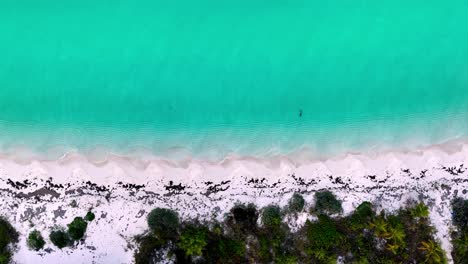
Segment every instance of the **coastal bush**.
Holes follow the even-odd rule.
[[[421,242],[421,246],[419,248],[423,253],[424,257],[424,261],[422,263],[440,264],[444,264],[447,263],[446,257],[444,252],[438,243],[437,243],[433,240],[428,240],[430,241],[425,241]]]
[[[351,228],[354,229],[360,229],[368,226],[369,222],[371,221],[375,214],[371,203],[366,201],[366,202],[361,203],[350,216],[350,220]]]
[[[286,225],[275,224],[261,229],[259,231],[256,235],[259,244],[255,247],[250,244],[250,248],[257,251],[249,254],[256,257],[258,263],[265,263],[276,262],[280,258],[285,257],[289,252],[286,245],[287,243],[286,236],[290,233]]]
[[[341,205],[337,206],[338,200],[325,196],[326,198],[318,196],[319,210],[329,214],[317,214],[317,221],[306,221],[304,226],[292,233],[287,224],[283,224],[281,211],[278,206],[270,205],[260,210],[262,225],[257,226],[259,212],[254,204],[236,204],[227,214],[223,222],[205,222],[183,221],[177,225],[177,234],[170,240],[162,238],[155,233],[146,234],[137,240],[139,246],[135,254],[136,264],[156,263],[170,261],[177,263],[336,263],[338,258],[344,263],[446,263],[445,254],[434,236],[435,232],[427,216],[428,209],[423,203],[415,204],[411,207],[403,207],[396,212],[376,214],[373,205],[369,202],[363,202],[348,216],[330,216],[330,212],[341,211]],[[453,246],[460,252],[468,253],[468,240],[461,236]]]
[[[421,202],[417,204],[414,207],[409,209],[411,216],[417,218],[427,218],[429,215],[429,208],[423,203]]]
[[[201,227],[199,226],[189,225],[182,230],[179,240],[178,245],[184,251],[187,256],[201,256],[203,250],[207,244],[207,235],[208,231],[207,228]]]
[[[68,233],[61,229],[57,229],[57,230],[52,231],[49,236],[49,238],[54,245],[61,249],[70,245],[71,241],[69,236]]]
[[[453,241],[453,247],[452,256],[454,260],[455,263],[468,263],[468,234],[466,233],[465,233],[454,237],[456,238]]]
[[[305,201],[302,195],[301,194],[296,192],[293,195],[290,199],[288,203],[288,210],[293,213],[297,213],[302,211],[304,207],[305,203]]]
[[[41,234],[38,230],[34,230],[29,233],[27,241],[27,244],[30,249],[37,251],[43,248],[45,244],[45,242]]]
[[[238,235],[243,236],[247,235],[249,233],[255,232],[257,228],[257,222],[259,214],[255,205],[251,203],[247,205],[243,204],[236,204],[230,211],[226,219],[227,225],[231,227],[232,231]]]
[[[157,253],[165,246],[165,242],[158,238],[152,235],[144,235],[146,236],[137,237],[136,240],[138,247],[134,254],[135,264],[153,264],[160,263],[164,260],[162,255]]]
[[[217,229],[212,232],[208,233],[207,245],[204,247],[203,254],[204,263],[245,263],[247,262],[245,257],[246,253],[246,246],[244,241],[234,239],[224,235],[222,231]]]
[[[307,238],[309,242],[310,246],[312,250],[321,249],[327,250],[341,243],[344,238],[343,234],[338,231],[336,226],[330,217],[326,215],[319,215],[317,222],[306,221]]]
[[[149,214],[147,218],[148,225],[152,232],[156,235],[162,239],[174,239],[177,235],[179,227],[179,219],[178,214],[174,211],[169,209],[163,208],[154,208]]]
[[[261,218],[262,222],[265,227],[276,227],[280,225],[282,220],[281,217],[281,210],[278,206],[274,205],[269,205],[263,209]]]
[[[456,197],[452,202],[452,218],[453,224],[457,226],[460,230],[464,230],[467,229],[468,223],[468,200],[465,200],[459,197]]]
[[[93,212],[89,211],[88,211],[84,218],[86,221],[90,222],[94,220],[95,218],[95,214]]]
[[[317,213],[330,215],[340,213],[342,212],[342,208],[341,203],[332,192],[325,190],[327,191],[320,191],[315,193],[315,204],[314,211]]]
[[[79,240],[83,238],[85,233],[87,229],[87,222],[81,217],[75,217],[73,221],[69,224],[68,225],[68,233],[70,238],[74,240]]]
[[[4,264],[9,263],[12,255],[11,251],[9,246],[14,243],[18,243],[18,234],[17,232],[11,224],[5,219],[1,217],[0,218],[0,264]]]
[[[455,229],[452,234],[453,249],[451,254],[455,264],[468,264],[468,200],[457,197],[451,202],[452,208],[452,221],[455,227]]]
[[[380,215],[373,220],[369,225],[372,229],[375,236],[385,242],[385,249],[392,253],[392,255],[396,255],[400,253],[405,248],[406,244],[406,235],[403,224],[398,216],[391,215],[387,216],[383,215]]]

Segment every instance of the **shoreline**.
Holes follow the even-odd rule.
[[[93,163],[85,156],[74,154],[57,161],[45,161],[33,160],[28,163],[18,162],[4,157],[0,158],[0,190],[3,202],[0,208],[0,214],[8,218],[22,235],[13,259],[20,263],[32,261],[39,263],[59,263],[73,254],[74,263],[131,263],[134,248],[133,237],[146,231],[145,215],[153,208],[158,206],[176,209],[183,218],[222,219],[224,213],[237,202],[253,202],[260,207],[273,203],[284,205],[295,191],[302,192],[309,207],[313,202],[313,193],[318,190],[327,189],[333,191],[343,202],[344,215],[348,213],[363,201],[372,201],[378,208],[392,211],[403,205],[407,199],[421,199],[429,205],[431,223],[438,228],[437,235],[447,253],[451,247],[449,230],[451,226],[450,200],[455,196],[467,197],[468,181],[468,144],[457,145],[452,143],[441,146],[433,146],[424,150],[397,153],[389,152],[377,155],[349,154],[325,160],[305,160],[280,157],[267,160],[248,158],[227,158],[219,162],[193,160],[182,162],[174,162],[153,158],[137,160],[126,157],[114,157],[104,162]],[[75,215],[82,215],[92,207],[98,219],[91,225],[85,242],[72,249],[59,250],[47,243],[48,250],[37,253],[26,249],[25,235],[34,227],[46,234],[55,225],[65,226]],[[304,218],[288,223],[293,229],[305,222]],[[77,207],[69,206],[75,199]]]
[[[88,162],[97,166],[114,161],[119,162],[129,162],[136,165],[147,164],[153,162],[158,162],[171,164],[174,166],[185,166],[189,163],[196,163],[212,165],[216,165],[227,161],[244,160],[252,160],[260,163],[269,162],[275,162],[279,160],[284,160],[298,164],[297,165],[310,163],[344,159],[349,156],[363,156],[371,158],[376,158],[390,154],[401,155],[414,154],[422,154],[425,152],[437,152],[448,154],[468,150],[468,137],[459,137],[432,144],[419,144],[401,147],[381,146],[368,146],[361,149],[347,149],[334,154],[320,154],[316,147],[305,145],[291,151],[282,151],[273,149],[264,153],[259,155],[251,154],[238,154],[234,151],[226,152],[218,157],[203,157],[195,156],[189,149],[185,149],[181,147],[175,147],[171,148],[172,153],[158,154],[154,152],[149,148],[138,146],[133,147],[123,152],[116,152],[109,148],[103,145],[98,145],[84,150],[80,150],[63,146],[56,146],[44,151],[33,150],[23,146],[22,147],[8,148],[8,150],[0,150],[0,160],[11,161],[24,165],[29,164],[34,161],[43,162],[55,162],[59,163],[80,162]]]

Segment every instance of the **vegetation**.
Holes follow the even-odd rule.
[[[176,237],[178,232],[179,226],[179,218],[177,213],[169,209],[163,208],[157,208],[152,210],[149,214],[147,218],[148,225],[153,233],[155,235],[164,240],[168,239],[170,240]]]
[[[41,250],[43,248],[45,244],[45,242],[41,234],[38,230],[34,230],[30,232],[30,233],[27,240],[27,244],[30,249],[37,251]]]
[[[290,200],[289,199],[288,207],[289,211],[293,213],[297,213],[302,211],[304,207],[305,203],[305,201],[302,195],[298,193],[294,193]]]
[[[313,223],[307,220],[305,227],[307,242],[305,250],[306,253],[313,258],[317,259],[319,261],[326,261],[331,262],[334,258],[336,261],[336,250],[342,243],[346,239],[344,235],[338,229],[336,223],[326,215],[318,215],[318,221]]]
[[[73,221],[69,224],[68,225],[68,234],[71,239],[75,240],[79,240],[83,238],[85,233],[86,232],[88,223],[81,217],[75,217]]]
[[[329,191],[321,191],[316,193],[315,194],[315,206],[313,210],[315,212],[321,214],[325,214],[330,215],[340,213],[342,212],[341,200],[340,202],[333,193]]]
[[[271,205],[259,210],[252,204],[237,204],[227,213],[223,222],[198,222],[193,220],[178,222],[177,213],[167,209],[157,214],[151,214],[152,223],[167,223],[168,215],[176,220],[177,225],[172,227],[175,231],[173,236],[166,238],[160,235],[160,231],[150,226],[150,232],[138,238],[139,247],[135,256],[136,263],[157,263],[165,258],[169,258],[176,263],[335,263],[338,258],[347,263],[446,263],[445,254],[434,236],[434,228],[430,225],[428,208],[422,203],[413,203],[391,214],[376,212],[374,206],[369,202],[364,202],[346,217],[335,215],[341,211],[341,204],[331,192],[320,192],[316,197],[316,205],[313,211],[316,220],[307,222],[299,230],[292,232],[283,220],[282,209],[275,205]],[[468,235],[460,239],[459,248],[468,253]],[[300,201],[294,197],[284,209],[289,212],[300,211],[301,206],[291,206],[293,200]],[[260,215],[261,221],[257,221]]]
[[[461,198],[455,198],[452,202],[452,220],[454,225],[456,229],[452,234],[452,238],[453,246],[452,256],[454,263],[467,264],[468,262],[468,201]]]
[[[11,251],[11,245],[18,242],[18,234],[16,231],[6,219],[0,217],[0,264],[5,264],[10,262],[12,254]]]
[[[192,225],[188,225],[182,232],[178,244],[179,247],[184,251],[187,256],[198,256],[202,255],[202,251],[207,244],[207,237],[208,229],[202,226],[200,227]]]
[[[274,205],[269,205],[263,209],[262,218],[262,222],[265,227],[275,227],[280,225],[282,220],[281,214],[281,210],[278,206]]]
[[[244,205],[246,204],[236,204],[230,211],[226,218],[226,223],[232,234],[236,235],[238,237],[244,237],[257,231],[257,222],[259,215],[256,206],[253,204]]]
[[[66,231],[61,228],[57,228],[50,233],[49,238],[54,245],[61,249],[65,247],[73,245],[74,241],[80,240],[84,238],[88,226],[88,222],[92,221],[95,217],[92,212],[88,212],[85,217],[75,217],[71,223],[67,225],[68,229]],[[33,235],[39,235],[40,237],[40,233],[39,233]],[[30,236],[34,233],[31,233],[30,235]]]
[[[139,248],[137,250],[135,254],[135,263],[138,264],[161,263],[163,259],[163,255],[159,253],[165,244],[166,243],[152,235],[145,235],[136,238],[136,242],[139,244]]]
[[[93,212],[89,211],[88,211],[84,218],[86,221],[90,222],[94,220],[95,218],[95,214]]]
[[[68,234],[68,233],[61,229],[57,229],[57,230],[52,231],[49,236],[49,238],[54,245],[60,249],[61,249],[70,245],[71,244],[71,240]]]

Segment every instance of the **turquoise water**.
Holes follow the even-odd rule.
[[[195,154],[222,155],[231,152],[246,154],[285,153],[305,146],[321,152],[367,149],[377,146],[398,146],[425,145],[466,136],[468,125],[468,2],[459,0],[449,1],[360,0],[328,1],[278,0],[202,1],[122,0],[113,1],[3,0],[0,10],[0,149],[6,150],[22,146],[43,151],[57,146],[76,149],[87,149],[99,146],[119,152],[140,146],[161,154],[179,147]]]

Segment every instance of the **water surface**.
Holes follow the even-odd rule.
[[[120,152],[136,147],[145,147],[159,154],[182,148],[195,155],[218,156],[233,152],[252,155],[289,152],[305,146],[323,153],[365,149],[380,146],[400,147],[431,144],[466,136],[468,129],[468,29],[468,2],[459,0],[446,2],[438,1],[369,0],[353,1],[258,0],[222,1],[206,0],[196,1],[128,0],[112,1],[4,0],[0,9],[0,149],[6,151],[21,146],[44,152],[55,147],[86,150],[97,146]]]

